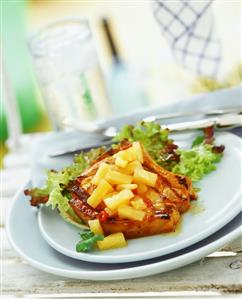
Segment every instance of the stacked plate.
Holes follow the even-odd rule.
[[[17,194],[8,219],[7,228],[9,238],[13,246],[19,254],[34,266],[44,271],[67,277],[92,280],[106,280],[125,279],[146,276],[174,269],[196,261],[218,249],[241,234],[242,211],[241,201],[242,197],[241,186],[241,139],[229,133],[218,133],[216,139],[218,144],[224,144],[226,148],[223,159],[216,171],[206,176],[199,184],[200,189],[198,201],[194,202],[191,210],[183,215],[183,219],[178,229],[175,233],[164,234],[136,239],[128,240],[128,246],[120,249],[103,251],[94,250],[87,253],[77,253],[74,246],[79,240],[79,229],[63,221],[59,216],[57,211],[44,207],[37,209],[30,206],[28,199],[23,194],[23,189],[43,184],[44,178],[44,169],[52,168],[59,169],[71,162],[72,157],[49,158],[48,153],[55,148],[66,147],[66,145],[74,146],[78,144],[83,145],[86,141],[90,142],[90,136],[79,133],[53,133],[39,140],[33,149],[32,164],[32,180]],[[182,133],[172,136],[176,143],[183,147],[189,146],[194,136],[192,133]]]

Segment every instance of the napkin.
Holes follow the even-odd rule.
[[[197,74],[212,77],[216,77],[218,72],[221,60],[221,43],[217,34],[214,22],[214,18],[212,8],[212,0],[206,0],[200,1],[194,0],[186,1],[188,0],[165,1],[156,0],[152,2],[154,15],[158,23],[161,28],[166,39],[177,62],[184,67],[193,71]]]

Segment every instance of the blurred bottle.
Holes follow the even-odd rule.
[[[107,78],[107,85],[109,96],[111,102],[112,108],[115,114],[122,114],[134,111],[139,108],[145,107],[148,103],[148,99],[146,94],[142,87],[141,78],[137,71],[124,64],[119,54],[112,35],[108,19],[104,18],[102,20],[102,25],[105,33],[112,57],[112,64],[110,72]]]

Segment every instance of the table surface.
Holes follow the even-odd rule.
[[[43,272],[34,268],[25,261],[11,248],[6,235],[5,224],[8,211],[17,188],[27,181],[29,174],[27,159],[28,153],[23,149],[20,160],[20,151],[6,155],[4,163],[6,168],[1,171],[1,195],[0,202],[2,211],[0,221],[1,248],[2,292],[3,297],[53,297],[106,298],[111,298],[115,296],[128,298],[130,296],[139,298],[152,296],[165,298],[167,297],[178,298],[194,295],[198,298],[205,296],[215,296],[223,294],[227,296],[234,295],[240,296],[242,292],[242,242],[241,238],[234,241],[199,261],[176,270],[143,278],[114,281],[98,282],[68,279]],[[14,186],[10,183],[10,179],[15,177]]]

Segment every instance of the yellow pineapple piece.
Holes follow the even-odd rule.
[[[165,205],[163,201],[158,201],[153,204],[155,209],[160,210],[165,209]]]
[[[137,184],[120,184],[122,185],[118,185],[116,189],[119,191],[126,189],[133,190],[137,189]]]
[[[89,226],[91,231],[95,234],[98,235],[104,235],[104,233],[101,225],[99,219],[95,219],[93,220],[89,220],[88,223]]]
[[[105,179],[111,184],[130,184],[132,181],[132,176],[121,173],[117,171],[113,171],[111,170],[106,174]]]
[[[165,208],[165,205],[160,196],[158,193],[150,188],[149,188],[145,194],[143,195],[147,198],[153,202],[153,205],[155,209],[159,209],[160,210]]]
[[[104,179],[102,179],[97,187],[90,196],[87,201],[87,202],[91,207],[96,208],[102,201],[104,196],[108,193],[109,193],[114,190],[113,189],[111,185]]]
[[[138,210],[145,210],[147,207],[145,203],[141,197],[136,195],[131,201],[132,202],[130,202],[133,207]]]
[[[144,170],[145,169],[136,168],[134,171],[134,177],[133,182],[136,183],[142,183],[152,187],[154,187],[156,183],[157,179],[157,174]]]
[[[168,198],[177,198],[177,196],[175,192],[170,188],[169,187],[165,187],[163,190],[162,194]]]
[[[127,173],[125,174],[133,175],[134,171],[136,168],[140,168],[143,169],[141,163],[137,160],[135,160],[127,164],[127,166],[122,169],[122,172]]]
[[[117,211],[113,211],[107,207],[103,210],[105,210],[109,216],[113,216],[117,215]]]
[[[139,183],[136,185],[138,186],[137,189],[137,193],[141,195],[147,192],[148,188],[145,184]]]
[[[92,183],[96,185],[98,185],[100,182],[105,176],[110,169],[110,166],[107,164],[103,162],[104,163],[101,163],[95,175],[92,180]]]
[[[115,165],[119,167],[124,168],[128,163],[128,161],[121,158],[122,157],[117,157],[115,160]]]
[[[134,142],[132,146],[134,151],[136,155],[136,159],[140,162],[143,163],[143,152],[141,146],[139,142]]]
[[[106,194],[103,196],[103,200],[107,198],[111,197],[119,193],[118,191],[111,190],[113,191]]]
[[[161,201],[160,195],[156,192],[150,188],[149,188],[145,194],[145,198],[146,197],[152,201],[153,203]]]
[[[136,155],[132,146],[128,148],[128,149],[120,151],[114,155],[115,158],[119,157],[123,159],[123,160],[132,161],[136,159]]]
[[[181,216],[178,210],[177,209],[173,209],[173,219],[174,223],[177,223],[180,219]]]
[[[120,205],[127,204],[130,202],[128,201],[134,197],[134,194],[128,189],[124,189],[126,190],[123,190],[116,195],[112,196],[114,197],[106,198],[104,201],[107,207],[112,210],[112,211],[117,209]]]
[[[128,205],[123,205],[118,208],[118,214],[120,218],[133,220],[138,221],[142,221],[145,216],[146,213],[144,211],[138,210]]]
[[[122,232],[117,232],[119,233],[114,233],[109,235],[106,237],[105,237],[103,241],[99,241],[98,240],[97,245],[100,250],[105,250],[110,249],[119,248],[127,246],[127,243],[124,236]]]

